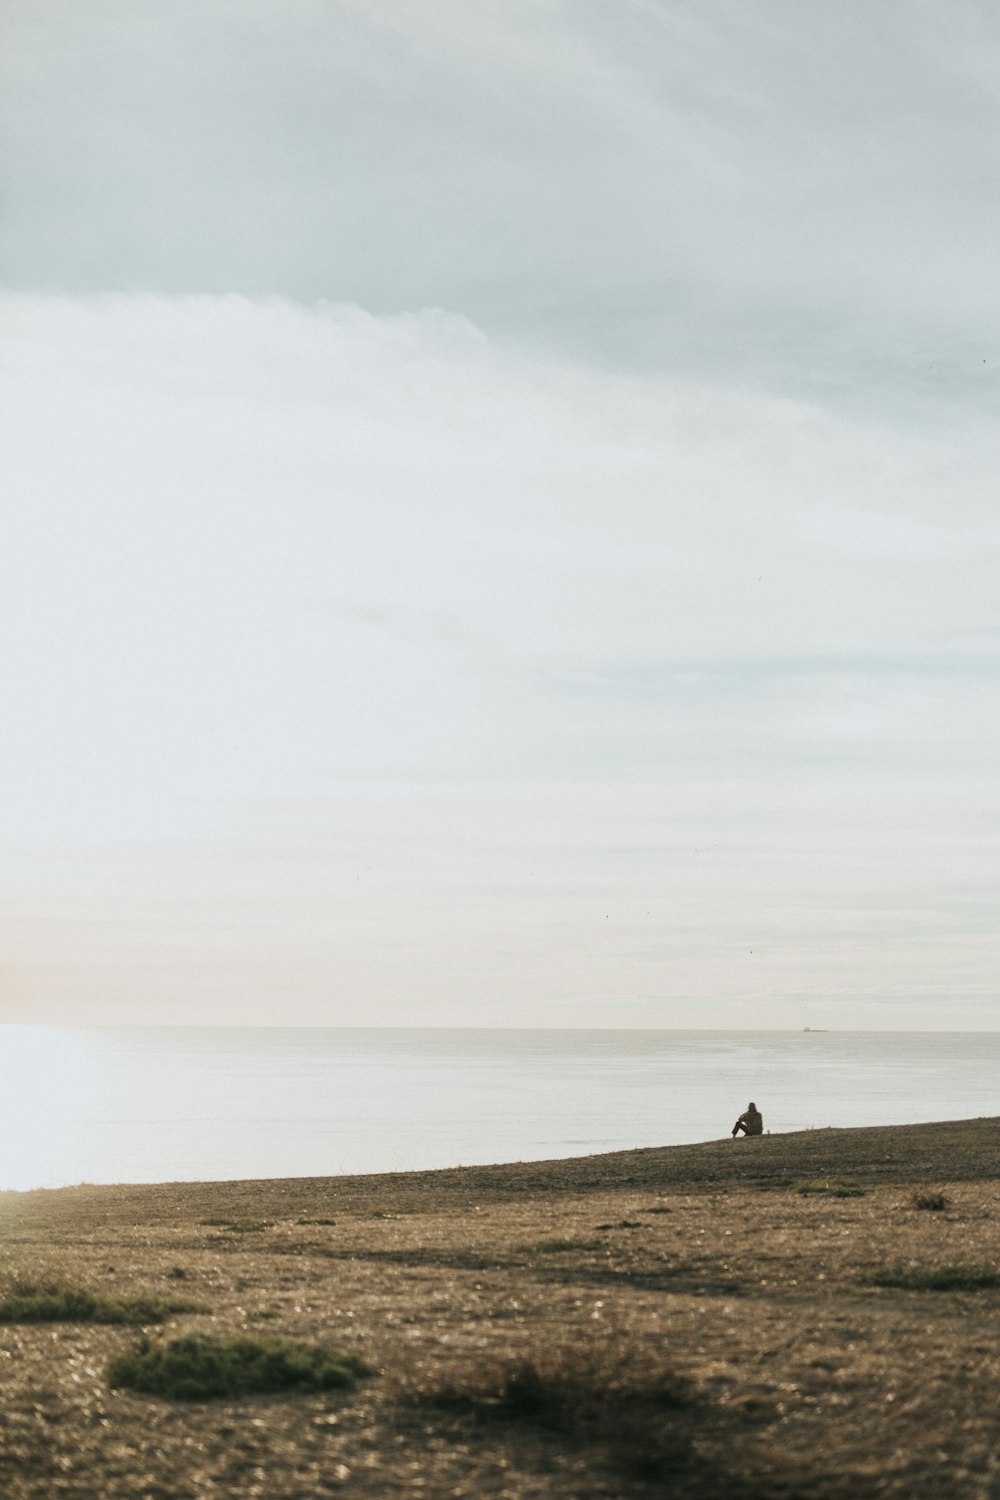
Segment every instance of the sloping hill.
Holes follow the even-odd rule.
[[[126,1186],[82,1186],[56,1190],[0,1194],[0,1225],[57,1223],[68,1213],[78,1227],[110,1217],[150,1223],[184,1219],[198,1213],[246,1212],[269,1215],[313,1210],[319,1202],[342,1209],[386,1207],[401,1211],[635,1188],[660,1192],[775,1185],[794,1179],[828,1176],[855,1178],[860,1184],[982,1181],[1000,1178],[1000,1116],[975,1120],[900,1126],[816,1130],[611,1153],[585,1157],[365,1176]]]

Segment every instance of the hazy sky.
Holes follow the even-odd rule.
[[[421,0],[2,0],[2,448],[6,495],[0,539],[0,1016],[2,1020],[995,1028],[998,1022],[1000,662],[1000,13],[986,1],[802,4],[800,0]]]

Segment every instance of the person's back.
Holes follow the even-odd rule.
[[[747,1109],[738,1118],[731,1133],[734,1137],[742,1131],[746,1136],[759,1136],[763,1134],[763,1115],[758,1111],[755,1103],[751,1101]]]

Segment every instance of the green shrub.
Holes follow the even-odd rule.
[[[874,1272],[868,1280],[875,1286],[923,1291],[981,1290],[1000,1286],[1000,1275],[994,1267],[950,1265],[925,1270],[906,1266],[890,1267]]]
[[[126,1325],[140,1325],[161,1323],[174,1314],[201,1310],[194,1304],[184,1301],[151,1297],[105,1298],[87,1290],[50,1284],[41,1286],[23,1283],[15,1286],[0,1303],[0,1323],[29,1323],[63,1321]]]
[[[166,1342],[145,1337],[131,1350],[111,1361],[107,1373],[108,1385],[179,1400],[202,1400],[292,1389],[310,1391],[353,1388],[358,1378],[373,1373],[357,1356],[341,1350],[266,1338],[193,1335]]]

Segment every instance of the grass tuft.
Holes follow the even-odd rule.
[[[141,1325],[162,1323],[173,1314],[201,1311],[196,1304],[184,1301],[152,1297],[104,1298],[85,1289],[49,1284],[40,1286],[28,1283],[17,1283],[0,1303],[0,1323],[76,1322],[124,1325]]]
[[[916,1209],[937,1212],[943,1211],[949,1208],[950,1204],[946,1196],[942,1192],[916,1193],[913,1198],[913,1205]]]
[[[444,1384],[414,1397],[417,1404],[468,1414],[480,1420],[532,1425],[578,1444],[599,1449],[611,1465],[653,1480],[686,1465],[691,1455],[691,1413],[698,1400],[693,1386],[664,1361],[658,1351],[640,1352],[624,1341],[617,1344],[577,1345],[539,1350],[514,1362],[485,1371],[473,1369],[465,1379]]]
[[[802,1195],[826,1195],[839,1198],[855,1198],[864,1196],[864,1190],[858,1186],[839,1179],[814,1179],[792,1183],[792,1191]]]
[[[981,1290],[1000,1286],[1000,1274],[995,1268],[979,1266],[947,1265],[927,1270],[899,1265],[876,1271],[868,1280],[875,1286],[921,1291]]]
[[[549,1238],[522,1245],[517,1248],[522,1252],[533,1254],[550,1254],[592,1251],[603,1249],[603,1243],[599,1241],[587,1240],[577,1240],[565,1238]]]
[[[287,1390],[316,1391],[353,1388],[358,1378],[374,1373],[356,1356],[341,1350],[266,1338],[193,1335],[166,1342],[143,1338],[134,1348],[111,1361],[106,1375],[111,1388],[124,1388],[177,1400],[205,1400]]]

